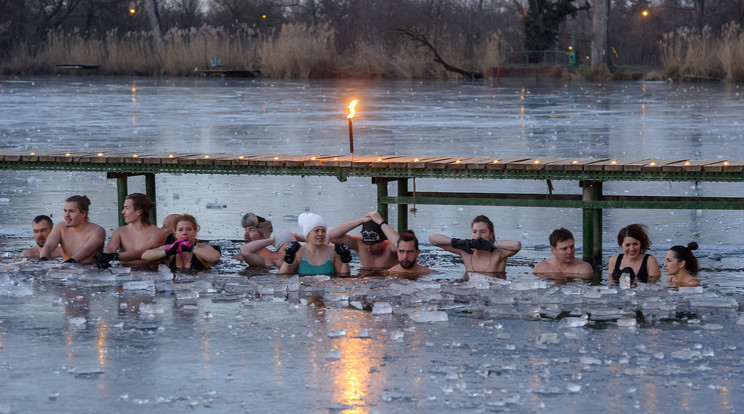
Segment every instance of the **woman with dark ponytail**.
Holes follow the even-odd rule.
[[[698,245],[694,242],[690,242],[687,246],[677,245],[673,246],[667,253],[665,258],[664,267],[666,274],[671,276],[667,281],[671,283],[676,287],[692,287],[699,286],[700,282],[695,276],[699,270],[698,262],[692,251],[697,249]]]

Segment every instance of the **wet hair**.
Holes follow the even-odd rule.
[[[699,267],[697,259],[692,251],[698,249],[698,244],[695,242],[690,242],[687,246],[677,245],[670,248],[670,251],[673,251],[677,260],[680,261],[685,261],[685,264],[684,268],[692,275],[696,275],[699,271]]]
[[[183,213],[185,214],[180,215],[175,218],[173,222],[174,224],[174,234],[177,230],[177,226],[179,222],[183,221],[187,221],[191,223],[194,227],[197,232],[199,231],[199,227],[197,222],[194,216],[187,214]]]
[[[551,247],[556,247],[558,242],[563,242],[569,240],[575,240],[573,234],[568,230],[564,228],[560,228],[555,230],[550,234],[549,238],[549,242]]]
[[[492,236],[495,236],[494,227],[493,223],[487,216],[483,215],[479,215],[475,217],[471,223],[471,228],[475,223],[479,222],[486,223],[487,226]]]
[[[621,248],[625,238],[628,237],[634,238],[640,242],[640,250],[642,254],[648,251],[652,243],[651,243],[645,230],[645,226],[640,224],[632,224],[620,230],[617,237],[618,244]]]
[[[142,212],[141,221],[146,224],[150,224],[150,211],[154,204],[149,199],[145,194],[139,193],[133,193],[128,195],[127,195],[125,199],[132,200],[134,210],[141,210]]]
[[[419,242],[414,232],[415,231],[413,231],[409,229],[404,231],[400,233],[399,238],[399,244],[401,241],[408,242],[413,241],[416,250],[419,250]]]
[[[46,221],[50,226],[51,227],[53,227],[53,222],[51,218],[49,216],[45,215],[38,215],[33,219],[32,223],[34,224],[38,224],[42,222],[42,221]]]
[[[89,211],[89,207],[91,203],[90,199],[84,195],[74,195],[67,198],[64,202],[73,202],[77,203],[79,210],[87,215]]]

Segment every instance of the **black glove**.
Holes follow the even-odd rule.
[[[487,240],[480,238],[469,240],[469,246],[474,249],[479,250],[491,252],[494,250],[493,241]]]
[[[342,263],[349,263],[352,259],[352,257],[350,249],[345,244],[341,243],[337,244],[335,244],[335,251],[336,253],[339,257]]]
[[[187,241],[183,241],[185,242],[181,243],[181,251],[186,252],[192,252],[195,247],[195,245],[193,246]]]
[[[39,260],[39,262],[47,261],[50,259],[46,257],[40,257]]]
[[[77,263],[75,259],[71,257],[71,258],[68,259],[63,262],[65,263]]]
[[[300,248],[300,243],[296,241],[294,241],[289,243],[285,249],[285,252],[284,261],[289,264],[293,263],[295,259],[296,254]]]
[[[456,249],[462,250],[469,254],[473,253],[471,245],[471,240],[465,239],[452,238],[451,241],[451,246]]]
[[[96,260],[96,266],[101,269],[106,269],[112,266],[108,263],[112,260],[119,260],[119,255],[118,251],[113,253],[100,253],[95,256]]]

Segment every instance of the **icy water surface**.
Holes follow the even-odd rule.
[[[202,412],[502,412],[699,412],[734,412],[743,405],[744,349],[740,345],[744,320],[737,308],[742,296],[701,288],[668,289],[662,285],[641,285],[633,289],[575,283],[560,285],[534,277],[505,280],[473,274],[466,278],[439,273],[417,280],[374,278],[285,277],[276,275],[203,273],[198,276],[113,268],[106,271],[4,260],[6,279],[0,281],[1,375],[6,379],[0,405],[4,412],[57,412],[71,410],[86,412],[180,412],[189,408]]]
[[[307,210],[324,215],[331,227],[375,210],[376,189],[367,178],[341,182],[329,177],[286,177],[157,175],[158,214],[193,213],[200,223],[199,237],[222,245],[225,259],[213,272],[195,276],[115,269],[106,272],[23,261],[17,254],[32,243],[30,221],[36,214],[51,214],[60,221],[64,197],[86,193],[93,202],[90,218],[111,232],[118,223],[115,184],[102,174],[0,170],[0,412],[180,412],[190,409],[207,412],[695,412],[734,412],[743,410],[742,321],[738,306],[744,286],[741,212],[718,211],[607,210],[603,216],[605,258],[618,252],[614,238],[621,227],[639,221],[649,226],[653,254],[661,260],[670,245],[698,241],[703,288],[670,292],[663,283],[627,290],[574,282],[562,286],[531,276],[532,265],[550,254],[546,237],[555,227],[567,227],[581,241],[581,211],[567,209],[419,206],[408,222],[424,242],[431,232],[466,237],[473,216],[485,213],[495,221],[497,238],[520,240],[525,248],[508,262],[507,279],[463,278],[460,260],[424,243],[421,261],[439,272],[418,281],[377,278],[324,279],[278,277],[271,273],[249,270],[228,258],[242,237],[239,218],[248,210],[272,219],[275,230],[296,231],[296,215]],[[744,159],[741,87],[721,84],[615,83],[605,85],[529,79],[495,82],[329,81],[79,78],[7,79],[0,84],[0,150],[234,153],[347,154],[346,106],[352,97],[360,100],[354,125],[356,155],[401,155]],[[607,194],[714,196],[743,196],[740,185],[713,183],[607,183]],[[544,181],[416,180],[417,191],[548,192]],[[576,182],[553,182],[558,193],[580,194]],[[128,190],[145,192],[143,179],[132,178]]]

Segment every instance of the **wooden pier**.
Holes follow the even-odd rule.
[[[505,206],[579,208],[583,209],[583,258],[594,265],[600,265],[602,254],[602,210],[620,208],[643,209],[707,209],[744,210],[744,198],[730,197],[648,196],[638,195],[616,196],[603,195],[603,183],[611,181],[744,182],[744,161],[709,161],[678,159],[669,160],[653,159],[589,159],[513,157],[507,158],[474,157],[462,158],[428,156],[419,158],[404,156],[354,156],[258,154],[208,154],[186,153],[159,154],[143,153],[75,153],[51,152],[43,153],[3,151],[0,155],[0,170],[44,170],[106,172],[108,177],[117,179],[118,198],[121,210],[127,191],[127,177],[144,174],[147,194],[151,199],[156,200],[155,173],[324,176],[332,176],[343,182],[349,177],[370,177],[377,186],[377,200],[379,213],[387,220],[389,204],[398,204],[398,230],[408,228],[408,204]],[[541,194],[446,192],[412,192],[408,180],[416,178],[515,180],[542,180],[546,182],[546,192]],[[582,189],[582,194],[553,194],[552,180],[576,181]],[[391,180],[397,183],[396,195],[388,195],[388,184]]]

